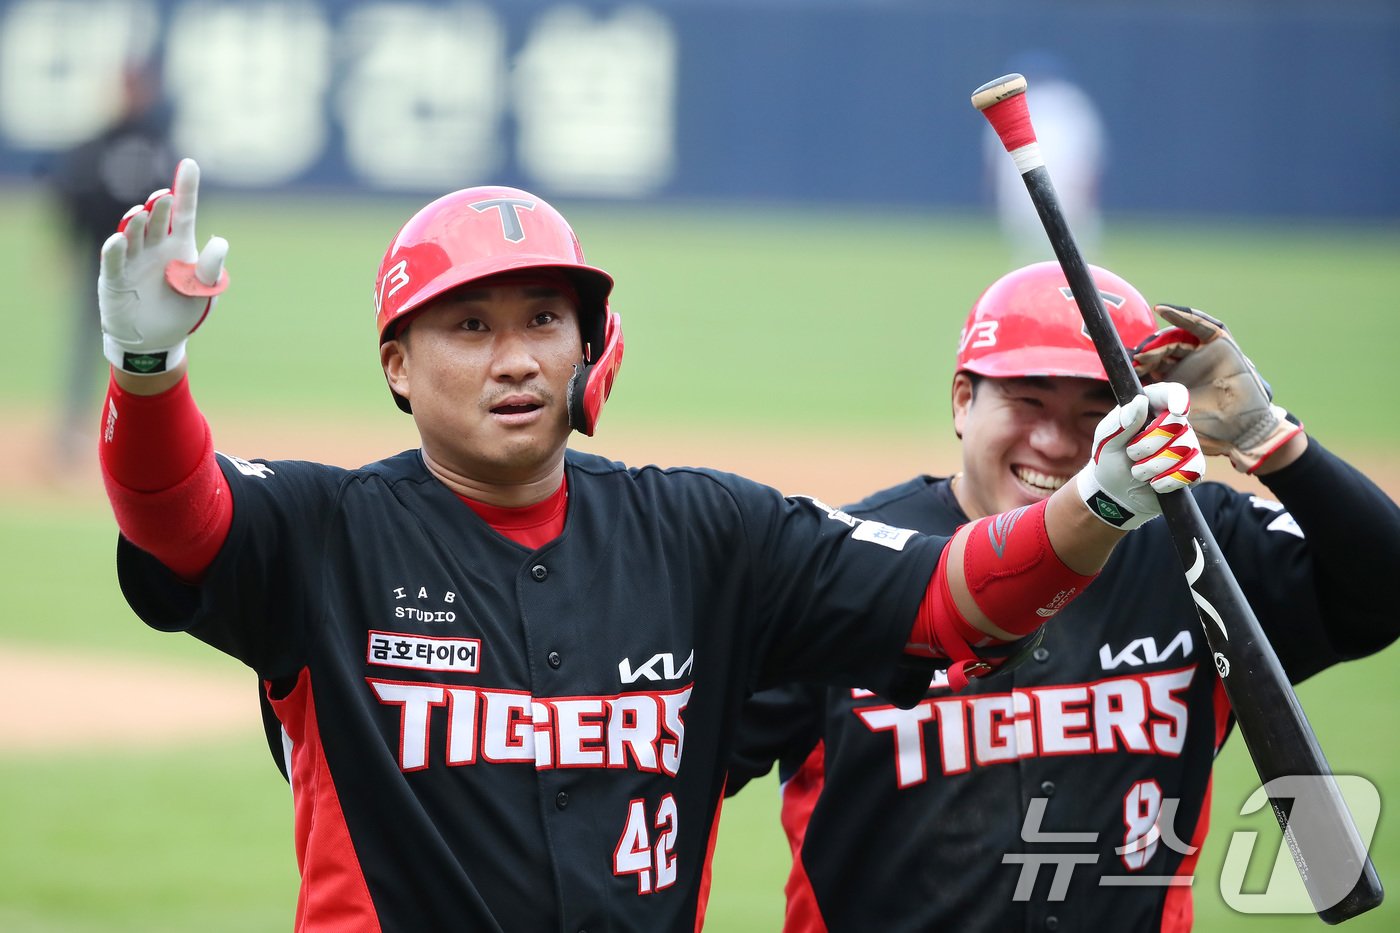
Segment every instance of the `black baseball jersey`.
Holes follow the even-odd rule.
[[[797,851],[789,884],[788,930],[852,931],[1180,930],[1191,923],[1190,887],[1172,883],[1172,876],[1190,874],[1208,823],[1211,763],[1231,724],[1229,709],[1164,521],[1129,533],[1098,578],[1046,628],[1043,644],[1019,667],[977,681],[953,695],[940,675],[918,705],[906,711],[859,689],[793,685],[758,694],[747,704],[732,763],[730,794],[779,761],[783,787],[782,820]],[[1342,659],[1375,651],[1396,637],[1397,619],[1367,579],[1400,555],[1400,521],[1393,501],[1314,441],[1298,462],[1266,479],[1293,514],[1279,503],[1208,482],[1192,490],[1232,569],[1294,683]],[[946,535],[966,521],[946,479],[921,477],[873,495],[848,511],[854,515]]]
[[[297,461],[252,462],[219,456],[234,497],[232,527],[220,553],[199,586],[182,584],[151,557],[123,540],[119,547],[119,577],[130,604],[147,623],[161,630],[183,630],[246,663],[262,677],[286,740],[302,883],[298,930],[506,930],[513,931],[694,930],[703,912],[702,892],[738,709],[750,691],[796,678],[883,684],[900,654],[945,541],[869,522],[728,474],[696,469],[632,468],[578,452],[567,453],[568,511],[562,536],[533,551],[497,533],[427,471],[417,450],[355,470]]]

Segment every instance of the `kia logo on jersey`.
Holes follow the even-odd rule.
[[[1108,643],[1102,645],[1099,653],[1102,669],[1113,670],[1124,664],[1133,667],[1161,663],[1171,657],[1176,649],[1180,648],[1182,657],[1187,658],[1193,653],[1193,641],[1189,630],[1182,630],[1163,648],[1159,649],[1153,635],[1135,639],[1115,654]]]
[[[622,683],[627,684],[635,683],[643,678],[649,681],[663,681],[678,680],[689,675],[693,666],[693,649],[678,668],[675,664],[675,654],[669,652],[657,653],[639,667],[634,668],[630,658],[624,658],[618,665],[619,675]]]

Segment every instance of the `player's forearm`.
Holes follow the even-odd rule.
[[[1308,447],[1308,434],[1299,432],[1292,437],[1274,452],[1255,469],[1254,475],[1261,477],[1274,473],[1296,462]]]
[[[1126,533],[1103,522],[1093,515],[1086,504],[1076,493],[1071,483],[1056,491],[1047,502],[1045,519],[1046,533],[1056,556],[1075,572],[1088,575],[1098,573],[1107,561],[1113,549]]]
[[[215,460],[208,424],[194,404],[181,368],[158,377],[113,376],[104,406],[99,450],[104,482],[119,528],[126,537],[185,579],[197,579],[217,555],[230,527],[232,510],[229,488]],[[122,382],[135,379],[140,389],[152,389],[151,380],[167,381],[167,375],[176,382],[161,392],[129,392]]]
[[[1199,442],[1187,418],[1190,408],[1189,392],[1179,383],[1158,383],[1106,414],[1095,429],[1091,460],[1075,477],[1042,502],[983,518],[957,531],[947,548],[946,592],[956,623],[971,644],[978,635],[1008,641],[1025,636],[1043,624],[1086,587],[1104,565],[1123,534],[1161,515],[1160,495],[1169,495],[1200,481],[1205,471]],[[1158,413],[1149,419],[1151,405]]]
[[[1068,483],[1040,507],[990,517],[961,528],[949,545],[949,566],[959,571],[947,573],[950,593],[963,618],[975,629],[1002,642],[1022,637],[1049,618],[1097,574],[1124,533],[1095,518]]]
[[[946,546],[918,612],[906,649],[911,654],[932,654],[954,662],[948,668],[949,686],[957,691],[969,677],[994,668],[998,662],[987,658],[986,649],[1031,635],[1086,588],[1112,548],[1112,541],[1100,530],[1078,523],[1072,512],[1055,520],[1059,535],[1083,550],[1079,557],[1098,560],[1092,573],[1080,573],[1066,564],[1051,544],[1047,522],[1052,504],[1048,501],[984,518],[960,528]],[[1081,501],[1070,504],[1089,514]],[[1114,541],[1122,534],[1113,530]],[[1089,515],[1089,521],[1103,524]]]
[[[1286,469],[1280,469],[1263,477],[1268,488],[1286,508],[1303,533],[1313,565],[1313,581],[1321,611],[1321,620],[1334,644],[1347,655],[1371,652],[1395,639],[1400,632],[1400,621],[1387,588],[1376,584],[1393,572],[1400,549],[1400,506],[1368,477],[1315,441]]]
[[[149,377],[135,376],[113,369],[102,416],[99,455],[104,474],[128,489],[149,492],[165,490],[184,480],[199,466],[206,446],[208,426],[190,394],[183,365],[172,372]]]

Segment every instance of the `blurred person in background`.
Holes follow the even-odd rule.
[[[960,688],[942,671],[909,672],[919,701],[904,710],[867,691],[800,683],[754,694],[742,714],[726,795],[778,765],[782,785],[781,820],[794,857],[787,887],[786,933],[829,931],[1185,930],[1194,916],[1190,882],[1208,825],[1213,762],[1232,727],[1231,713],[1166,524],[1154,521],[1119,547],[1094,583],[1060,614],[1025,660]],[[1095,284],[1145,384],[1166,378],[1186,386],[1201,447],[1262,482],[1268,494],[1254,495],[1214,481],[1195,486],[1193,495],[1292,683],[1341,662],[1378,652],[1400,635],[1400,617],[1384,584],[1400,553],[1400,509],[1374,482],[1325,448],[1272,400],[1271,390],[1220,323],[1201,311],[1168,304],[1152,308],[1130,282],[1094,266]],[[1045,261],[1012,271],[994,282],[972,306],[957,351],[950,396],[963,467],[951,477],[918,476],[843,509],[853,517],[944,535],[990,514],[1027,506],[1075,483],[1075,473],[1114,397],[1059,265]]]
[[[1027,77],[1027,97],[1033,113],[1036,135],[1068,222],[1083,253],[1096,255],[1101,234],[1100,184],[1106,162],[1106,134],[1099,108],[1087,93],[1067,77],[1061,61],[1050,52],[1038,51],[1022,55],[1011,70]],[[984,141],[986,170],[1001,232],[1010,254],[1013,266],[1055,257],[1022,178],[993,129],[987,125]]]
[[[169,119],[154,61],[131,62],[122,67],[117,114],[99,133],[59,155],[43,174],[63,220],[64,232],[72,247],[64,255],[72,257],[74,290],[70,335],[64,345],[62,398],[53,440],[54,464],[64,471],[83,465],[92,451],[91,429],[93,405],[100,390],[101,331],[96,288],[100,249],[130,206],[143,200],[149,191],[169,184],[176,164],[167,140]]]

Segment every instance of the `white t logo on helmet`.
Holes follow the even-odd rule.
[[[522,199],[504,198],[496,198],[473,203],[469,206],[479,213],[498,208],[504,237],[511,242],[521,242],[525,237],[525,231],[518,212],[519,207],[533,212],[536,202]]]

